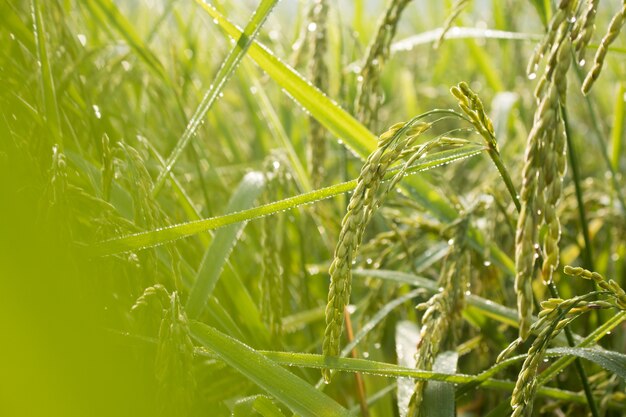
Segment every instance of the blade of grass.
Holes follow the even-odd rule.
[[[47,47],[47,37],[40,4],[39,0],[32,0],[31,7],[34,34],[37,50],[37,59],[38,63],[41,87],[42,101],[46,121],[49,125],[53,140],[63,149],[62,137],[60,129],[61,125],[60,121],[60,117],[51,65],[49,59]]]
[[[589,360],[597,364],[603,368],[617,375],[626,381],[626,355],[617,352],[605,350],[585,348],[579,348],[562,347],[549,349],[548,354],[572,356]]]
[[[225,362],[234,368],[285,405],[295,413],[303,417],[347,416],[349,412],[329,397],[314,388],[306,382],[280,366],[270,359],[238,341],[225,335],[210,327],[200,322],[192,321],[189,326],[192,337],[205,347],[216,354]]]
[[[544,35],[499,30],[470,27],[452,27],[445,35],[444,39],[491,39],[506,40],[529,41],[538,41],[542,39]],[[394,42],[391,46],[391,52],[409,51],[418,46],[436,42],[441,36],[443,29],[440,28],[425,32]]]
[[[165,167],[159,174],[153,186],[153,195],[157,195],[163,185],[168,173],[169,173],[176,162],[201,124],[208,112],[219,97],[222,90],[253,42],[260,29],[274,7],[278,0],[263,0],[259,5],[251,17],[243,32],[240,32],[236,38],[237,42],[235,46],[230,52],[220,67],[216,75],[213,83],[204,96],[188,123],[184,132],[167,159]],[[203,7],[207,7],[206,3],[200,0],[195,1]]]
[[[611,134],[611,162],[614,171],[619,171],[619,164],[623,147],[624,127],[624,122],[625,112],[624,103],[626,95],[626,85],[624,82],[620,82],[617,88],[614,107],[613,120]]]
[[[195,319],[202,313],[206,303],[214,289],[224,265],[247,222],[242,222],[229,225],[216,233],[202,260],[186,304],[186,312],[190,318]],[[238,212],[251,206],[263,189],[264,181],[263,175],[258,172],[251,172],[245,176],[233,194],[227,206],[228,212]]]
[[[479,376],[460,374],[452,374],[421,370],[380,362],[362,359],[330,357],[317,354],[282,352],[270,351],[272,352],[259,352],[274,363],[282,365],[320,369],[329,368],[339,371],[350,372],[357,372],[388,377],[407,377],[430,381],[440,381],[452,384],[464,384],[474,382]],[[587,401],[585,395],[554,388],[542,387],[537,392],[538,396],[574,402],[585,405]],[[481,383],[484,387],[503,391],[512,392],[516,382],[494,379],[490,378]],[[625,409],[626,405],[613,402],[611,406],[618,409]]]
[[[376,148],[377,138],[370,131],[342,109],[342,108],[309,82],[292,68],[282,62],[265,47],[256,40],[250,47],[248,53],[251,58],[294,99],[305,108],[308,112],[337,137],[342,139],[346,145],[357,155],[364,158]],[[207,3],[200,3],[203,8],[231,38],[236,39],[241,35],[242,31],[227,19],[213,6]]]
[[[36,41],[31,31],[25,23],[15,12],[14,8],[7,2],[3,2],[0,5],[0,22],[2,22],[2,26],[8,30],[14,37],[30,51],[34,53],[36,46]]]
[[[346,182],[319,189],[250,209],[198,221],[184,223],[156,230],[126,236],[102,242],[93,246],[91,252],[97,256],[105,256],[132,250],[139,250],[158,245],[195,234],[215,229],[235,223],[246,221],[272,214],[331,197],[353,190],[356,186],[356,180]],[[439,152],[426,157],[406,172],[412,173],[418,172],[479,154],[484,150],[483,146],[476,145],[448,151]],[[391,171],[386,178],[390,178],[396,171]]]

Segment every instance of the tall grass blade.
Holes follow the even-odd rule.
[[[626,116],[625,105],[624,105],[626,94],[626,83],[620,82],[617,88],[614,105],[613,120],[611,132],[611,164],[614,171],[619,172],[619,165],[623,148],[624,132],[624,119]]]
[[[550,349],[547,351],[548,355],[562,355],[573,356],[591,361],[597,364],[603,368],[619,376],[626,381],[626,355],[618,352],[598,349],[584,348],[559,347]]]
[[[211,296],[223,267],[226,262],[246,223],[245,221],[233,224],[218,231],[215,235],[202,260],[186,304],[186,311],[188,316],[193,319],[197,318],[202,312],[208,299]],[[251,206],[262,191],[264,183],[264,176],[258,172],[251,172],[245,176],[231,197],[227,207],[228,212],[239,212]]]
[[[202,323],[193,321],[189,326],[192,337],[205,347],[216,354],[224,361],[288,407],[295,413],[303,417],[322,417],[347,416],[348,412],[336,402],[301,379],[243,343],[229,337]]]
[[[234,38],[238,40],[235,46],[230,52],[220,67],[211,86],[206,93],[189,121],[185,130],[167,160],[165,166],[158,176],[153,187],[153,195],[158,194],[167,176],[195,133],[202,123],[206,115],[218,98],[225,85],[250,47],[263,24],[278,1],[279,0],[263,0],[253,14],[243,32],[241,32]],[[208,4],[201,0],[195,0],[204,8],[212,8]]]
[[[236,223],[250,220],[272,214],[331,197],[353,190],[356,186],[356,180],[346,182],[319,189],[250,209],[198,221],[180,224],[160,229],[126,236],[102,242],[94,246],[91,251],[94,255],[101,256],[114,254],[132,250],[137,250],[160,245],[167,242]],[[484,147],[477,145],[472,145],[457,149],[438,152],[424,158],[406,172],[410,173],[418,172],[477,155],[483,151]],[[389,179],[396,171],[392,171],[388,176]]]
[[[41,5],[39,0],[32,0],[31,7],[32,5],[33,28],[37,51],[37,59],[40,72],[40,80],[42,97],[42,101],[45,117],[53,137],[58,144],[62,146],[62,137],[60,129],[61,125],[60,118],[53,75],[47,47],[47,36],[45,26],[42,15]]]
[[[331,132],[345,143],[347,147],[363,159],[376,148],[377,137],[322,92],[314,86],[292,68],[281,61],[264,46],[258,42],[254,42],[250,47],[248,54],[263,70],[314,117]],[[214,7],[206,3],[201,3],[203,8],[220,26],[231,38],[238,39],[243,32],[228,20]]]

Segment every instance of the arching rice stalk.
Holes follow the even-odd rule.
[[[592,280],[598,285],[598,287],[610,293],[614,299],[616,307],[622,310],[626,310],[626,293],[623,288],[621,288],[617,282],[611,279],[607,281],[601,274],[584,269],[580,267],[572,267],[567,264],[564,268],[565,274],[582,278]]]
[[[565,326],[587,311],[613,307],[612,305],[603,301],[586,302],[586,299],[598,293],[589,293],[567,300],[552,298],[541,303],[542,309],[539,315],[539,319],[532,325],[531,331],[538,334],[529,349],[516,383],[511,400],[511,406],[513,410],[512,417],[531,416],[533,403],[537,389],[537,376],[538,366],[542,362],[549,344],[560,332]],[[523,342],[523,338],[518,338],[507,347],[497,358],[497,362],[504,360]]]
[[[391,127],[379,137],[378,147],[369,157],[362,168],[357,181],[357,185],[350,199],[346,214],[342,221],[342,226],[332,263],[329,270],[331,280],[330,282],[326,312],[326,326],[323,344],[323,355],[336,356],[339,352],[344,310],[349,301],[351,289],[351,269],[352,263],[366,226],[375,209],[381,204],[381,199],[377,194],[385,174],[392,165],[399,160],[403,151],[409,147],[430,124],[418,123],[416,128],[405,127],[405,123],[397,123]],[[324,369],[323,374],[326,381],[330,381],[330,373],[329,369]]]
[[[457,0],[452,7],[450,13],[446,19],[443,25],[442,32],[440,36],[433,46],[434,49],[437,49],[442,43],[447,33],[451,28],[455,20],[460,14],[469,4],[471,0]]]
[[[325,92],[328,88],[328,68],[326,64],[325,57],[328,43],[327,34],[327,26],[328,4],[326,0],[314,0],[311,9],[310,18],[307,29],[314,29],[310,31],[310,43],[311,57],[309,63],[309,70],[310,78],[315,86]],[[316,120],[310,116],[309,121],[308,160],[309,170],[311,177],[311,183],[314,188],[319,188],[322,183],[324,172],[324,164],[326,157],[326,147],[325,128]]]
[[[596,17],[599,0],[586,0],[585,5],[585,9],[582,15],[576,21],[572,30],[571,38],[576,52],[579,65],[584,65],[585,61],[584,62],[586,48],[595,30],[595,17]]]
[[[358,120],[366,126],[370,127],[377,121],[377,113],[381,100],[381,96],[379,91],[379,79],[384,63],[389,55],[389,48],[396,31],[399,20],[402,12],[411,0],[391,0],[385,13],[378,23],[375,37],[368,47],[367,54],[359,75],[358,80],[357,93],[355,103],[355,112]]]
[[[584,95],[588,93],[599,76],[602,69],[607,52],[610,45],[618,36],[622,27],[626,22],[626,0],[624,0],[620,9],[614,16],[609,24],[607,32],[601,41],[594,58],[593,66],[586,76],[581,89]]]
[[[156,284],[145,289],[143,293],[136,301],[131,309],[132,313],[145,308],[152,302],[157,301],[161,314],[156,355],[154,368],[156,379],[158,383],[158,394],[157,398],[159,415],[166,416],[181,414],[186,415],[190,410],[194,399],[196,383],[193,366],[194,354],[194,347],[189,335],[188,322],[186,314],[176,291],[169,293],[163,285]]]
[[[280,340],[282,329],[284,277],[280,257],[280,253],[282,245],[280,229],[283,217],[280,213],[264,217],[261,241],[262,247],[262,269],[260,282],[261,290],[261,314],[263,321],[269,329],[273,341]],[[286,165],[278,158],[271,157],[266,165],[266,184],[265,191],[266,201],[272,201],[282,198],[286,181],[284,169]]]
[[[534,263],[537,257],[539,229],[545,223],[548,229],[543,238],[544,260],[542,268],[542,276],[545,282],[551,282],[553,273],[558,265],[559,251],[558,246],[561,230],[556,212],[556,208],[562,192],[562,180],[565,170],[565,136],[563,123],[560,113],[560,103],[565,101],[567,72],[571,61],[571,25],[576,1],[562,0],[550,24],[550,30],[535,52],[528,69],[533,73],[536,71],[539,60],[547,53],[545,69],[540,78],[535,92],[538,102],[538,107],[535,113],[533,125],[528,137],[522,176],[522,186],[520,196],[521,207],[516,230],[516,270],[515,285],[520,323],[520,338],[525,339],[529,333],[532,311],[532,281],[534,274]]]
[[[464,217],[456,226],[454,242],[446,259],[444,267],[439,279],[438,284],[442,290],[433,296],[426,302],[419,305],[418,309],[425,310],[420,331],[420,339],[417,346],[416,361],[416,368],[422,370],[431,370],[436,357],[445,346],[454,347],[462,311],[465,303],[464,295],[469,281],[470,256],[465,247],[466,238],[468,227],[468,218]],[[428,381],[418,380],[409,403],[408,417],[416,417],[422,415],[421,406],[423,399],[423,391]]]

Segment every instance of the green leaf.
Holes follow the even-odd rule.
[[[622,155],[624,131],[624,119],[626,115],[624,100],[626,92],[626,83],[620,82],[617,87],[614,104],[613,121],[611,131],[611,163],[614,170],[618,172],[619,168],[620,159]]]
[[[387,270],[356,269],[352,272],[354,276],[371,277],[399,282],[417,286],[417,287],[428,290],[431,294],[439,290],[436,282],[430,279],[407,273]],[[478,310],[484,315],[506,324],[517,327],[518,326],[517,311],[472,294],[466,297],[468,304]]]
[[[203,323],[192,321],[189,326],[192,337],[205,347],[215,353],[225,362],[234,368],[285,405],[293,412],[303,417],[318,417],[347,416],[348,412],[336,402],[301,379],[248,346],[219,332]]]
[[[170,155],[167,159],[165,166],[156,179],[153,189],[153,195],[156,195],[162,187],[167,176],[176,162],[203,121],[207,113],[219,97],[222,90],[253,42],[260,29],[274,7],[278,0],[262,0],[261,4],[257,8],[250,19],[245,29],[236,36],[237,42],[235,46],[230,52],[220,67],[212,84],[204,96],[188,123],[184,132]],[[196,1],[203,7],[212,7],[200,0]]]
[[[505,40],[528,41],[538,41],[542,39],[544,35],[540,34],[535,34],[471,27],[452,27],[446,34],[445,39],[492,39]],[[392,53],[405,51],[409,51],[420,45],[435,43],[440,37],[443,30],[441,27],[433,30],[417,34],[393,43],[390,48]]]
[[[331,197],[353,190],[356,186],[356,180],[346,182],[319,189],[250,209],[230,213],[222,216],[170,226],[156,230],[134,234],[102,242],[92,247],[92,254],[99,256],[110,255],[127,251],[143,249],[159,245],[171,241],[236,223],[250,220],[272,214]],[[483,146],[474,145],[461,148],[434,153],[422,159],[406,172],[413,173],[433,168],[445,164],[477,155],[484,150]],[[391,171],[386,177],[387,179],[393,176],[397,171]]]
[[[237,401],[233,409],[232,417],[248,417],[259,414],[264,417],[284,417],[284,415],[278,407],[273,402],[269,397],[262,395],[257,395],[249,397]]]
[[[415,323],[405,320],[397,323],[395,331],[395,339],[396,353],[398,360],[398,365],[410,368],[414,368],[416,363],[415,356],[417,343],[420,341],[420,332],[419,328]],[[411,397],[414,390],[415,384],[412,378],[403,377],[398,379],[397,386],[397,404],[400,417],[406,417],[408,413],[408,408]]]
[[[617,375],[626,381],[626,355],[617,352],[605,350],[589,348],[567,347],[560,347],[548,349],[547,354],[548,356],[559,355],[566,355],[573,356],[589,360],[597,364],[603,368]]]
[[[404,367],[393,364],[385,363],[362,359],[331,357],[315,354],[280,352],[261,352],[264,356],[270,359],[275,363],[285,365],[320,369],[325,368],[333,369],[337,371],[354,372],[390,377],[409,377],[429,381],[442,381],[451,384],[464,384],[479,381],[483,387],[502,391],[511,392],[515,385],[515,381],[507,381],[488,378],[484,380],[479,376],[460,374],[451,374]],[[537,393],[539,396],[586,404],[586,399],[584,395],[558,389],[546,387],[540,387]]]
[[[190,318],[197,318],[202,312],[208,299],[212,294],[224,265],[247,222],[243,222],[235,223],[218,231],[204,255],[188,298],[186,306],[186,312]],[[251,206],[263,189],[264,181],[263,173],[255,172],[250,172],[243,179],[231,197],[226,210],[232,212],[238,212]]]
[[[305,108],[315,118],[331,132],[340,139],[354,152],[363,159],[376,148],[377,137],[333,101],[293,69],[281,61],[264,46],[258,42],[254,42],[250,47],[248,54],[257,64],[295,100]],[[205,3],[200,3],[203,8],[231,38],[238,39],[243,32],[227,19],[212,5]]]
[[[454,385],[448,383],[436,381],[430,381],[426,386],[424,390],[424,398],[421,408],[425,414],[430,417],[455,417],[455,392]],[[453,374],[456,372],[458,357],[458,353],[453,351],[446,351],[438,354],[433,365],[433,371],[448,374]]]

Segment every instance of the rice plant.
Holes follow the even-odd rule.
[[[626,48],[623,33],[626,3],[619,0],[368,1],[288,0],[134,0],[0,0],[0,346],[0,416],[444,416],[623,416],[626,412],[626,213],[624,171]]]

